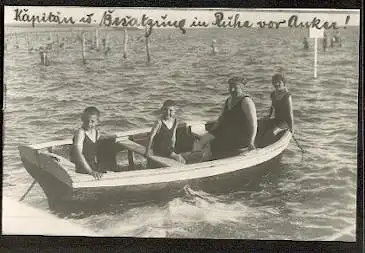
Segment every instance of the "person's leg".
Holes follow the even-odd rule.
[[[256,137],[256,146],[259,147],[263,147],[267,145],[273,137],[273,130],[275,127],[275,119],[262,119],[259,124],[258,129],[258,131]]]
[[[185,160],[187,164],[191,164],[196,163],[208,161],[210,160],[212,156],[211,150],[211,146],[209,143],[203,147],[203,149],[190,152],[186,152],[181,154]]]
[[[214,135],[211,134],[211,133],[207,133],[205,134],[200,138],[198,142],[194,143],[193,150],[194,151],[202,150],[203,148],[213,140],[215,139]]]
[[[177,154],[173,152],[170,156],[170,158],[174,159],[175,160],[184,164],[186,163],[186,162],[182,155],[178,154]]]

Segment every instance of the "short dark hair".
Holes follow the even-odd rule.
[[[174,106],[177,104],[172,100],[167,100],[163,103],[162,108],[162,109],[165,108],[172,107],[170,106]]]
[[[278,74],[274,74],[272,77],[272,82],[274,83],[282,81],[285,85],[286,84],[286,80],[284,74],[280,73],[276,73]]]
[[[232,85],[238,82],[239,83],[243,83],[241,84],[245,85],[247,84],[247,80],[245,76],[234,76],[230,78],[229,77],[228,84],[231,85]]]
[[[81,118],[83,119],[81,120],[87,119],[85,118],[91,115],[97,115],[99,118],[100,114],[100,112],[96,107],[90,106],[92,107],[88,107],[84,109],[83,113]]]

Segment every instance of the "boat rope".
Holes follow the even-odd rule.
[[[23,201],[26,196],[34,186],[36,182],[36,180],[34,180],[28,189],[25,193],[19,200],[20,203],[22,201],[22,199]]]
[[[292,131],[292,136],[298,147],[301,151],[303,153],[305,153],[305,151],[301,146],[297,140],[293,132]]]

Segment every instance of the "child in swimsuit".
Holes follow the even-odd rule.
[[[271,121],[272,126],[273,125],[271,134],[276,135],[284,129],[288,129],[293,133],[293,126],[294,122],[293,119],[293,115],[292,102],[291,95],[286,86],[286,81],[283,74],[275,74],[272,78],[272,85],[274,86],[275,90],[271,93],[271,97],[272,105],[270,108],[270,112],[268,117]],[[272,120],[271,118],[274,112],[274,117]]]
[[[95,107],[87,107],[84,111],[81,118],[82,122],[82,126],[75,132],[73,140],[72,154],[71,155],[72,159],[75,164],[77,173],[89,174],[93,176],[97,180],[101,178],[102,174],[98,171],[97,154],[97,147],[99,138],[100,138],[98,130],[95,129],[98,123],[100,114],[99,110]]]
[[[175,102],[171,100],[168,100],[163,103],[161,110],[162,114],[159,120],[157,120],[152,128],[149,139],[146,149],[146,157],[151,156],[151,148],[154,155],[168,157],[183,163],[185,163],[185,159],[179,154],[175,153],[176,136],[177,122],[175,115],[176,111]]]

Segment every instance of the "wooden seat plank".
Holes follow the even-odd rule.
[[[119,139],[117,142],[117,144],[121,145],[123,147],[140,155],[145,156],[145,147],[135,142],[128,139]],[[157,163],[163,166],[173,167],[182,166],[183,164],[170,158],[152,155],[148,157],[148,158]]]

